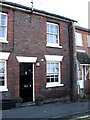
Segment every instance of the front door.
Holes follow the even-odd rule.
[[[20,97],[24,98],[23,99],[23,101],[28,102],[29,101],[33,101],[33,64],[31,63],[20,63]]]
[[[85,80],[87,80],[87,78],[89,71],[89,66],[87,65],[80,65],[78,71],[77,70],[78,76],[78,82],[77,80],[78,84],[78,88],[79,86],[78,91],[79,94],[79,89],[82,89],[84,90],[85,86]]]

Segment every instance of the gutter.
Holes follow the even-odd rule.
[[[33,13],[36,14],[48,17],[56,19],[61,20],[68,22],[72,22],[70,21],[74,22],[78,22],[77,21],[63,16],[58,15],[51,13],[41,10],[33,9]],[[3,6],[15,9],[20,10],[25,12],[32,13],[32,8],[22,5],[15,3],[4,1],[0,0],[0,5]]]

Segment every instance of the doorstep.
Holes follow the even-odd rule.
[[[35,102],[23,102],[25,103],[21,103],[20,106],[21,107],[33,106],[36,105]]]

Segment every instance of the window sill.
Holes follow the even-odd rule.
[[[62,46],[54,45],[46,45],[46,47],[58,48],[62,48]]]
[[[53,87],[63,87],[65,85],[63,84],[48,84],[47,83],[46,88]]]
[[[10,43],[8,41],[0,40],[0,43]]]
[[[0,88],[0,92],[7,91],[9,90],[6,88]]]
[[[76,45],[76,47],[83,47],[83,45]]]

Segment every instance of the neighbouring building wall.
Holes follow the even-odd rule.
[[[77,34],[76,37],[77,41],[76,39],[77,43],[76,41],[76,50],[78,63],[79,67],[77,72],[78,76],[77,74],[78,78],[76,79],[80,79],[79,81],[80,87],[81,85],[80,89],[84,89],[85,94],[86,93],[90,91],[90,81],[89,83],[90,79],[90,55],[89,50],[90,52],[89,48],[90,50],[89,45],[89,37],[87,36],[90,36],[90,33],[88,29],[81,28],[77,26],[76,27],[76,34],[78,33],[79,33],[79,37],[77,37]],[[80,35],[81,37],[81,42],[80,39]]]

